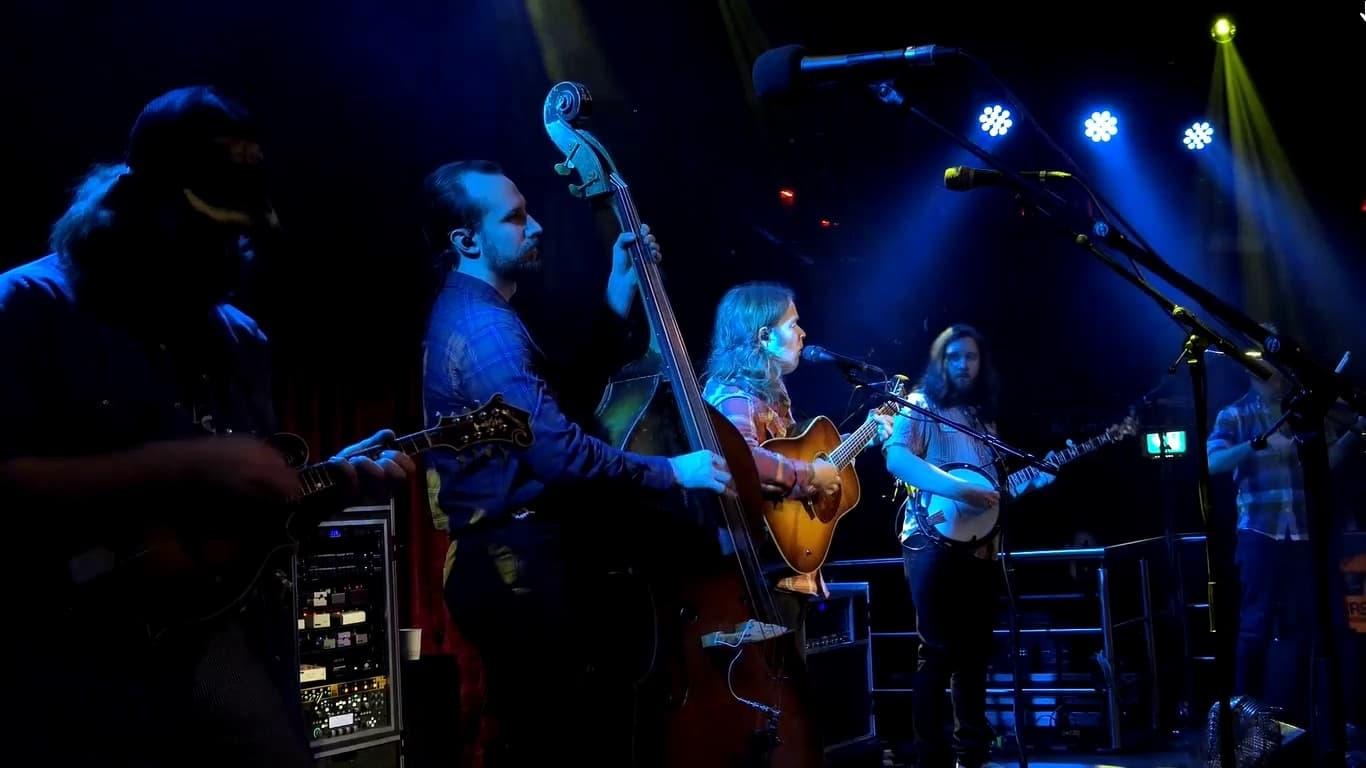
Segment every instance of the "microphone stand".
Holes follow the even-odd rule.
[[[1216,638],[1215,692],[1218,699],[1220,764],[1226,768],[1236,765],[1231,712],[1229,706],[1235,633],[1230,610],[1232,571],[1231,548],[1213,545],[1232,537],[1217,529],[1211,508],[1207,451],[1205,348],[1215,347],[1259,377],[1266,380],[1271,374],[1247,358],[1235,345],[1202,322],[1194,313],[1170,300],[1136,272],[1139,263],[1199,304],[1224,324],[1248,338],[1260,340],[1264,360],[1274,364],[1297,388],[1285,401],[1293,431],[1309,438],[1298,441],[1314,561],[1315,622],[1314,669],[1322,683],[1323,701],[1314,702],[1312,721],[1317,765],[1344,766],[1346,739],[1342,682],[1334,626],[1330,569],[1332,565],[1331,494],[1327,447],[1323,434],[1325,416],[1339,397],[1358,415],[1366,409],[1366,392],[1309,357],[1293,339],[1266,331],[1259,323],[1169,265],[1158,254],[1127,239],[1103,220],[1083,216],[1088,225],[1080,227],[1065,219],[1071,208],[1063,198],[1003,166],[990,152],[964,138],[908,103],[889,80],[871,86],[880,100],[916,116],[1002,174],[1002,179],[1047,219],[1060,223],[1072,240],[1156,302],[1187,334],[1183,355],[1190,371],[1195,400],[1197,441],[1194,458],[1199,462],[1198,497],[1205,528],[1207,556],[1218,557],[1211,565],[1210,603]],[[1097,241],[1124,254],[1135,264],[1134,272],[1097,246]],[[1050,203],[1062,206],[1061,214],[1050,209]]]

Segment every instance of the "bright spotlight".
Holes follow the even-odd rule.
[[[978,118],[981,129],[994,137],[1005,135],[1013,125],[1010,111],[998,104],[986,107]]]
[[[1200,150],[1212,143],[1213,130],[1209,123],[1204,121],[1197,121],[1185,130],[1183,142],[1188,149],[1194,151]]]
[[[1236,27],[1228,17],[1220,17],[1214,23],[1211,28],[1211,36],[1218,44],[1226,44],[1232,41],[1236,33]]]
[[[1108,142],[1118,133],[1118,118],[1108,110],[1094,112],[1085,122],[1085,135],[1094,142]]]

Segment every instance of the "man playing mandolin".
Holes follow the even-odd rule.
[[[543,377],[540,352],[510,301],[521,279],[539,271],[541,228],[514,183],[491,161],[459,161],[436,168],[425,181],[427,240],[435,246],[444,284],[432,310],[425,344],[424,406],[428,419],[475,405],[498,393],[532,414],[532,445],[525,451],[498,453],[470,461],[432,454],[427,488],[438,519],[444,519],[451,541],[446,568],[446,603],[458,628],[479,650],[486,676],[487,708],[499,733],[488,755],[491,765],[548,765],[588,755],[578,747],[594,737],[581,718],[585,660],[579,628],[583,596],[573,593],[571,561],[558,515],[589,515],[590,490],[602,483],[661,492],[679,488],[723,492],[731,480],[723,459],[707,450],[674,457],[642,455],[614,448],[567,419]],[[619,331],[638,289],[629,251],[635,236],[624,232],[614,245],[612,269],[600,315],[607,318],[593,342],[603,348],[624,335]],[[656,260],[660,256],[653,236],[641,227]]]
[[[950,683],[955,728],[954,745],[959,765],[974,768],[985,762],[992,736],[985,714],[986,666],[991,649],[998,574],[993,562],[997,538],[993,535],[972,549],[949,549],[933,543],[920,529],[914,515],[907,511],[901,536],[907,577],[916,613],[916,627],[921,640],[914,684],[913,718],[918,765],[927,768],[953,765],[954,758],[944,735],[942,692]],[[967,325],[953,325],[941,333],[931,346],[927,368],[910,401],[981,432],[994,434],[998,381],[982,334]],[[945,495],[938,487],[943,481],[927,469],[960,462],[975,465],[1000,482],[991,449],[976,439],[907,409],[896,417],[893,435],[883,444],[887,468],[899,480],[928,494]],[[957,496],[972,506],[990,508],[1000,504],[998,491],[973,485]],[[1035,483],[1040,488],[1053,478],[1044,472]]]
[[[224,529],[285,530],[284,503],[301,493],[300,475],[263,439],[275,430],[265,336],[251,319],[227,302],[244,264],[241,240],[275,226],[256,132],[244,109],[207,86],[169,91],[147,105],[132,128],[126,163],[98,167],[86,177],[51,233],[52,254],[0,275],[0,500],[18,556],[5,560],[13,569],[10,611],[30,628],[12,634],[10,690],[19,698],[16,749],[33,748],[35,765],[310,765],[308,739],[301,714],[286,562],[239,556],[230,559],[248,576],[221,609],[212,588],[235,569],[225,562],[169,576],[143,536],[150,526],[172,530],[177,537]],[[410,459],[395,450],[367,457],[394,435],[388,429],[345,451],[332,464],[355,485],[357,476],[400,481],[414,469]]]

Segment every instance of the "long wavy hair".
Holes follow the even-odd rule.
[[[723,297],[718,306],[705,376],[709,379],[736,386],[771,405],[788,406],[790,402],[778,359],[766,350],[759,338],[760,328],[776,326],[794,300],[793,290],[783,285],[769,282],[750,282],[733,287]]]
[[[106,237],[113,227],[114,213],[110,198],[113,187],[123,174],[128,173],[128,166],[121,163],[95,165],[78,183],[73,190],[71,204],[50,230],[49,245],[52,250],[73,265],[84,266],[92,251],[96,250],[96,243]]]
[[[996,419],[1000,385],[990,349],[983,335],[971,325],[956,324],[950,326],[939,334],[931,345],[927,366],[918,387],[930,402],[942,408],[958,406],[975,406],[982,421],[990,423]],[[948,375],[945,358],[947,347],[953,342],[963,338],[971,338],[976,342],[980,357],[979,371],[970,391],[966,393],[959,392],[953,385]]]

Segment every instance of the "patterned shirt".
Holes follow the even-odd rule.
[[[1308,533],[1302,468],[1296,455],[1282,457],[1269,450],[1253,453],[1233,470],[1233,478],[1237,491],[1238,529],[1258,532],[1273,538],[1308,539]],[[1280,415],[1270,409],[1256,392],[1251,391],[1219,412],[1207,443],[1208,452],[1230,448],[1253,439],[1271,426]]]
[[[950,426],[940,423],[907,408],[902,408],[894,420],[892,434],[883,446],[884,453],[889,446],[898,445],[908,448],[913,454],[938,467],[951,463],[967,463],[982,469],[999,483],[1000,477],[992,450],[980,441]],[[948,419],[989,434],[996,435],[995,423],[982,425],[973,409],[961,406],[941,408],[931,403],[921,391],[914,391],[906,399],[912,403],[941,415]],[[914,514],[905,514],[899,540],[904,542],[920,530]],[[990,557],[991,546],[978,551]],[[914,493],[907,504],[914,504],[916,500]]]
[[[811,463],[792,459],[760,447],[764,440],[786,436],[793,423],[789,408],[774,406],[735,385],[708,380],[703,389],[703,398],[729,419],[750,446],[762,487],[766,493],[789,498],[802,498],[810,494],[813,468]],[[779,589],[806,594],[828,597],[828,590],[820,571],[809,574],[795,574],[782,578],[777,585]]]
[[[566,418],[541,373],[545,359],[514,309],[492,286],[476,278],[452,270],[432,310],[424,348],[423,385],[424,415],[429,426],[442,415],[474,409],[499,392],[509,404],[531,413],[533,443],[525,450],[492,449],[459,456],[443,450],[425,453],[428,494],[438,526],[445,526],[452,536],[481,521],[497,524],[542,499],[548,491],[563,489],[585,481],[618,481],[649,489],[664,490],[674,487],[673,472],[667,456],[646,456],[620,450],[588,434]]]

